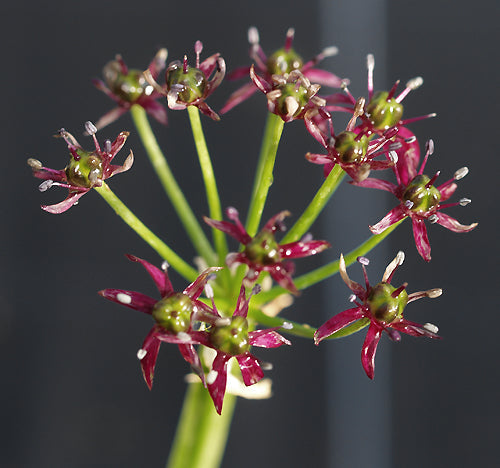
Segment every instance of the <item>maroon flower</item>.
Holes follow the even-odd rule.
[[[147,83],[142,70],[129,69],[120,55],[116,55],[115,60],[111,61],[104,66],[103,73],[104,81],[99,79],[93,79],[94,85],[119,105],[100,118],[96,124],[98,130],[113,122],[130,109],[132,105],[137,104],[141,106],[153,117],[159,122],[165,125],[167,124],[167,114],[165,108],[156,101],[161,95],[151,85]],[[167,49],[160,49],[149,65],[148,70],[154,80],[156,80],[160,72],[165,66],[167,55]]]
[[[261,75],[261,80],[267,82],[269,86],[273,86],[273,76],[280,76],[286,79],[287,75],[294,70],[299,71],[308,79],[319,84],[335,88],[339,88],[343,82],[347,82],[332,73],[324,70],[312,68],[319,62],[325,58],[331,56],[336,55],[338,51],[336,47],[330,47],[326,48],[319,54],[309,61],[304,63],[302,57],[296,53],[292,46],[294,35],[294,29],[290,28],[287,33],[284,47],[277,50],[271,56],[267,57],[259,43],[259,35],[256,27],[251,27],[248,32],[248,38],[251,45],[250,52],[251,59],[255,62],[255,66]],[[248,83],[237,90],[232,94],[220,112],[222,115],[231,109],[251,96],[258,88],[252,83]],[[238,79],[249,75],[251,69],[250,65],[236,69],[228,75],[228,79]]]
[[[58,136],[65,139],[72,158],[64,170],[56,170],[45,167],[40,161],[32,158],[28,159],[28,163],[32,169],[35,177],[45,180],[39,185],[39,190],[43,192],[54,186],[59,186],[67,188],[69,193],[65,200],[57,204],[48,206],[42,204],[41,208],[50,213],[58,214],[66,211],[78,202],[80,198],[94,187],[100,187],[104,180],[114,175],[129,170],[133,163],[133,155],[132,150],[122,166],[110,164],[123,146],[130,132],[121,132],[112,144],[110,140],[105,141],[102,150],[95,136],[97,129],[91,122],[87,122],[85,126],[87,133],[92,135],[95,146],[95,151],[85,151],[73,136],[64,129],[60,129]]]
[[[380,138],[370,140],[370,135],[361,128],[355,126],[356,119],[364,113],[365,98],[359,98],[354,113],[345,130],[335,136],[332,126],[330,129],[331,137],[323,133],[319,142],[325,141],[328,154],[306,153],[306,159],[315,164],[322,164],[324,168],[324,175],[327,176],[336,164],[340,165],[343,169],[355,182],[359,182],[367,178],[371,170],[382,170],[394,166],[394,160],[390,158],[392,154],[387,148],[389,143],[393,140],[398,131],[397,127],[389,128]],[[374,158],[385,153],[389,157],[382,160],[375,160]]]
[[[147,271],[155,283],[161,295],[161,299],[157,300],[138,292],[118,289],[107,289],[99,291],[100,296],[152,316],[156,323],[146,337],[141,348],[137,354],[140,361],[144,378],[149,388],[152,388],[155,366],[161,342],[176,343],[183,357],[192,367],[205,385],[205,379],[199,357],[193,345],[205,342],[204,332],[193,330],[193,324],[199,320],[203,320],[205,316],[209,316],[212,322],[213,310],[198,299],[212,273],[221,269],[217,267],[208,268],[181,292],[175,292],[170,281],[167,271],[168,264],[164,263],[161,270],[146,261],[131,255],[126,255],[129,260],[140,263]]]
[[[374,92],[373,79],[373,72],[375,63],[373,55],[367,55],[368,81],[368,98],[365,113],[361,116],[363,131],[370,133],[373,132],[381,134],[391,128],[397,127],[401,127],[415,121],[427,118],[434,117],[435,113],[408,119],[402,119],[403,113],[403,106],[401,103],[408,94],[422,85],[424,80],[420,77],[416,77],[408,81],[403,91],[396,96],[396,91],[399,84],[399,79],[389,91],[380,91]],[[342,111],[354,113],[357,101],[349,91],[345,83],[343,87],[345,93],[336,93],[325,98],[328,104],[325,110],[332,111]]]
[[[160,94],[166,96],[169,109],[182,110],[191,105],[198,107],[201,112],[215,120],[220,120],[220,118],[205,102],[206,98],[213,93],[223,80],[226,68],[225,62],[219,53],[214,54],[200,63],[200,56],[203,46],[201,41],[196,41],[194,48],[196,56],[196,63],[195,67],[189,66],[187,62],[187,56],[185,56],[182,62],[178,60],[170,63],[166,71],[165,84],[163,88],[156,82],[155,78],[148,69],[144,74],[145,78],[155,89]]]
[[[407,304],[423,297],[436,298],[442,294],[442,289],[434,289],[408,294],[406,290],[407,282],[397,288],[390,284],[396,268],[404,262],[404,252],[399,252],[395,258],[387,267],[380,283],[370,287],[365,267],[370,262],[364,257],[358,257],[358,262],[362,265],[366,288],[349,278],[343,256],[340,257],[339,271],[344,281],[352,292],[351,300],[357,307],[346,310],[336,315],[323,324],[315,333],[314,337],[316,346],[324,339],[332,335],[347,326],[359,320],[366,320],[370,325],[362,347],[361,359],[364,370],[371,380],[374,376],[375,356],[378,343],[384,330],[393,341],[401,340],[400,332],[416,337],[425,336],[432,338],[438,338],[436,326],[428,323],[422,326],[416,323],[406,320],[403,316],[403,311]]]
[[[275,239],[275,231],[284,230],[283,219],[291,213],[287,211],[282,211],[270,219],[256,236],[252,237],[246,231],[239,218],[238,212],[235,208],[231,207],[226,210],[227,217],[235,223],[219,221],[204,217],[205,222],[212,227],[220,230],[232,236],[245,246],[243,252],[231,253],[226,258],[227,265],[231,266],[236,263],[248,264],[249,270],[245,278],[250,282],[256,281],[261,271],[266,271],[279,285],[293,293],[298,293],[291,276],[294,270],[293,264],[285,259],[300,258],[316,254],[331,246],[327,241],[301,241],[280,245]]]
[[[217,351],[211,369],[206,378],[207,387],[217,412],[221,414],[226,387],[229,360],[234,356],[240,368],[244,384],[250,386],[260,381],[264,375],[261,365],[258,360],[249,350],[251,346],[267,348],[276,348],[284,344],[291,345],[289,341],[275,331],[279,328],[249,331],[247,316],[251,294],[246,298],[244,285],[242,285],[235,310],[232,317],[221,317],[217,310],[213,301],[214,325],[209,329],[209,333],[204,336],[205,340],[203,344]],[[261,287],[255,286],[253,292],[257,292]]]
[[[414,155],[398,161],[395,166],[395,173],[399,185],[383,180],[369,178],[356,184],[360,186],[381,189],[391,192],[400,200],[400,204],[389,212],[381,221],[370,227],[371,232],[378,235],[390,226],[406,217],[410,217],[412,221],[413,232],[418,252],[427,261],[431,261],[431,247],[428,239],[426,227],[424,221],[427,220],[432,223],[437,223],[450,230],[459,233],[468,232],[477,227],[477,222],[469,225],[462,225],[455,219],[446,214],[441,212],[442,209],[458,205],[465,206],[472,201],[467,198],[462,198],[458,202],[442,204],[453,195],[457,187],[454,182],[464,177],[468,174],[468,169],[464,167],[456,171],[453,178],[438,186],[433,185],[439,174],[439,171],[431,178],[423,173],[428,157],[433,153],[434,143],[429,139],[425,157],[420,169],[417,174]],[[415,142],[408,144],[413,146]]]

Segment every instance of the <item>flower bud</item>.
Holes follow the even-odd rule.
[[[191,322],[191,317],[193,310],[192,300],[186,295],[182,293],[175,293],[173,295],[163,298],[154,305],[152,312],[152,316],[157,323],[167,331],[177,334],[181,332],[185,332],[189,330]]]
[[[379,130],[387,129],[396,125],[401,120],[403,113],[403,106],[393,98],[388,99],[389,92],[383,91],[378,91],[373,97],[366,107],[366,112],[372,124],[374,129]]]
[[[411,206],[411,211],[418,213],[427,213],[438,205],[441,198],[441,194],[437,188],[432,185],[428,186],[428,182],[430,181],[429,177],[425,175],[417,175],[410,183],[403,194],[403,199],[407,202],[412,202],[407,204],[407,206]]]
[[[391,296],[397,289],[385,282],[381,282],[370,289],[366,302],[373,317],[379,321],[386,323],[391,323],[397,318],[402,316],[403,311],[408,301],[408,294],[404,288],[396,297]]]
[[[231,320],[231,324],[226,326],[216,327],[212,330],[210,338],[212,343],[216,349],[223,352],[234,356],[242,354],[249,350],[250,346],[248,335],[248,323],[245,317],[239,316],[234,316]]]

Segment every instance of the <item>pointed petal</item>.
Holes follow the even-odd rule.
[[[253,355],[248,352],[244,353],[244,354],[236,356],[242,374],[243,380],[246,386],[249,386],[254,384],[261,380],[264,376],[263,370],[262,370],[258,361]]]
[[[291,276],[286,267],[282,263],[278,263],[272,266],[266,267],[265,266],[264,270],[269,272],[272,278],[282,287],[297,295],[298,291],[292,280]]]
[[[310,68],[302,72],[311,82],[318,83],[322,85],[334,88],[340,88],[344,80],[332,73],[321,69]]]
[[[119,304],[124,305],[132,309],[151,315],[153,307],[158,301],[141,293],[127,290],[115,289],[106,289],[98,292],[98,294],[107,299]]]
[[[312,241],[304,242],[300,241],[287,244],[281,245],[279,247],[280,254],[282,258],[301,258],[309,256],[314,255],[321,252],[326,249],[331,247],[330,243],[326,241],[321,241]]]
[[[257,330],[248,333],[250,345],[254,346],[266,348],[274,348],[279,347],[285,344],[287,345],[291,345],[291,342],[275,331],[279,327],[272,329]]]
[[[419,253],[425,261],[429,262],[431,259],[431,247],[428,238],[427,234],[427,230],[423,219],[412,217],[412,224],[414,237],[417,249]]]
[[[110,165],[107,171],[105,172],[107,173],[105,178],[109,178],[117,174],[128,171],[132,166],[134,161],[133,151],[130,151],[129,155],[128,155],[123,164],[124,165]]]
[[[110,153],[112,156],[111,160],[121,149],[125,144],[127,139],[130,134],[130,132],[126,131],[122,131],[113,142],[111,146],[111,151]]]
[[[126,257],[131,261],[136,262],[141,264],[152,278],[160,293],[162,297],[169,295],[174,292],[172,285],[169,279],[168,274],[166,270],[164,271],[160,269],[148,262],[135,256],[127,254]]]
[[[206,386],[205,376],[201,362],[199,356],[192,344],[179,344],[178,347],[183,357],[190,365],[192,369],[200,378],[205,388]]]
[[[398,206],[393,209],[380,221],[374,225],[369,227],[370,231],[374,234],[379,234],[386,230],[389,227],[407,216],[402,209],[401,206]]]
[[[440,212],[436,212],[438,219],[437,223],[450,230],[454,232],[460,233],[469,232],[475,228],[479,223],[473,223],[469,225],[464,225],[460,223],[455,219],[446,214],[439,211]]]
[[[264,93],[267,94],[272,88],[268,82],[255,73],[254,68],[253,64],[250,70],[250,76],[253,82],[258,89]]]
[[[166,125],[168,124],[167,112],[164,106],[152,99],[149,99],[143,106],[146,111],[161,124]]]
[[[317,164],[323,165],[326,164],[330,164],[333,162],[331,157],[328,156],[328,155],[309,153],[308,152],[305,156],[308,161],[312,163]]]
[[[164,69],[166,65],[166,61],[168,54],[167,49],[161,48],[156,54],[150,63],[148,69],[152,76],[155,81],[158,77],[159,73]]]
[[[457,184],[453,183],[447,183],[437,187],[441,195],[441,200],[439,201],[443,202],[447,200],[453,195],[457,188]]]
[[[247,99],[257,91],[257,89],[253,82],[246,84],[231,94],[229,98],[223,107],[219,112],[221,115],[227,112],[242,102]]]
[[[250,66],[242,66],[244,67],[239,67],[235,69],[228,73],[226,79],[230,80],[231,81],[239,79],[244,77],[248,77],[249,75],[250,70]]]
[[[383,329],[379,326],[372,322],[370,326],[363,344],[361,356],[362,365],[367,375],[370,379],[374,379],[374,372],[375,362],[374,362],[377,346],[379,342],[381,335]]]
[[[388,181],[377,179],[371,178],[367,178],[359,182],[352,184],[360,187],[373,188],[383,190],[394,193],[397,187],[392,183]]]
[[[339,272],[342,279],[349,288],[357,297],[363,300],[366,296],[366,292],[365,288],[358,283],[350,279],[347,273],[345,261],[342,253],[339,260]]]
[[[110,111],[103,115],[95,124],[96,128],[99,130],[105,127],[118,119],[130,109],[124,106],[120,106],[114,108]]]
[[[57,181],[58,182],[66,182],[67,178],[64,170],[56,170],[49,168],[43,167],[40,169],[33,169],[33,176],[40,179]]]
[[[41,208],[46,211],[53,214],[58,214],[62,213],[66,211],[76,204],[81,197],[88,192],[88,189],[79,193],[70,193],[66,199],[59,203],[52,205],[46,206],[48,205],[42,205]]]
[[[326,322],[318,328],[314,335],[314,339],[316,346],[324,339],[328,337],[350,324],[364,317],[363,310],[359,307],[349,309],[339,313],[331,318]]]
[[[220,120],[220,116],[209,106],[204,101],[200,100],[200,101],[196,106],[203,114],[209,117],[213,120],[215,121],[219,121]]]
[[[216,409],[217,413],[221,414],[227,379],[227,364],[231,356],[223,353],[218,352],[212,364],[212,368],[207,377],[207,387]]]
[[[154,327],[153,327],[146,337],[142,345],[142,349],[138,352],[141,353],[143,352],[147,353],[140,358],[141,354],[138,354],[143,375],[145,382],[151,391],[153,382],[155,366],[157,360],[157,356],[160,348],[161,342],[156,339],[156,331]]]
[[[202,272],[197,278],[196,280],[189,285],[184,289],[183,293],[189,296],[191,299],[196,300],[201,294],[207,282],[210,278],[210,275],[214,273],[223,269],[223,267],[210,267]]]
[[[245,230],[238,226],[230,222],[224,221],[218,221],[204,216],[204,220],[208,225],[225,233],[228,234],[236,239],[241,243],[245,245],[251,241],[251,238]]]
[[[241,316],[247,318],[249,300],[251,296],[248,299],[246,298],[245,287],[243,284],[240,289],[239,297],[238,298],[237,303],[233,316]]]
[[[440,339],[441,337],[435,333],[431,332],[432,331],[426,329],[421,325],[417,323],[409,321],[403,318],[400,322],[394,322],[390,324],[390,327],[406,334],[417,337],[424,336],[435,339]]]

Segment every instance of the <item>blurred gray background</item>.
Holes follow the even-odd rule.
[[[221,51],[230,69],[248,63],[246,30],[257,25],[266,53],[282,46],[287,27],[296,27],[295,49],[307,59],[328,45],[338,45],[341,54],[322,63],[325,68],[350,78],[354,95],[366,94],[365,54],[376,55],[375,88],[388,89],[396,79],[424,76],[425,85],[404,100],[407,117],[436,111],[439,117],[411,125],[421,142],[433,137],[437,150],[427,166],[429,172],[442,170],[442,182],[466,164],[471,174],[460,182],[456,198],[471,197],[472,205],[447,211],[464,223],[481,222],[474,232],[458,236],[436,225],[429,228],[434,260],[428,265],[417,255],[408,222],[370,255],[369,277],[375,282],[398,250],[405,250],[407,258],[394,280],[409,283],[409,292],[441,286],[446,293],[437,300],[423,300],[407,307],[408,319],[437,323],[444,339],[438,342],[404,336],[400,344],[381,339],[374,383],[364,376],[359,357],[364,334],[319,346],[295,337],[292,348],[258,353],[273,362],[274,398],[260,402],[239,400],[223,466],[245,468],[254,466],[387,467],[498,466],[499,375],[497,354],[498,300],[498,157],[496,120],[498,113],[498,5],[492,1],[388,1],[234,2],[87,1],[11,2],[1,7],[2,79],[3,110],[1,117],[4,175],[0,188],[2,204],[0,307],[1,404],[0,467],[162,467],[172,439],[183,396],[186,367],[176,350],[163,346],[152,393],[144,384],[135,354],[151,324],[143,315],[102,300],[95,292],[110,286],[156,294],[152,282],[140,267],[124,259],[127,252],[159,264],[160,258],[121,222],[95,192],[86,195],[78,206],[59,216],[44,213],[38,205],[62,200],[66,191],[54,189],[41,195],[25,161],[34,156],[50,167],[61,168],[66,164],[66,145],[51,137],[61,126],[80,137],[85,120],[96,120],[114,104],[91,85],[91,78],[101,76],[102,66],[120,52],[131,68],[145,68],[159,46],[168,47],[171,60],[192,54],[195,39],[204,41],[204,56]],[[203,119],[224,204],[245,209],[266,112],[264,98],[258,94],[216,123]],[[141,219],[186,258],[193,256],[145,156],[128,115],[99,133],[99,139],[114,138],[121,129],[133,131],[126,148],[135,150],[134,170],[113,179],[110,185]],[[344,185],[329,205],[325,217],[314,228],[315,237],[329,238],[334,247],[317,260],[333,260],[368,237],[367,225],[376,222],[394,205],[389,196]],[[305,152],[321,150],[298,121],[286,125],[266,217],[286,208],[298,215],[322,178],[320,168],[304,161]],[[169,128],[153,124],[171,165],[199,217],[207,212],[186,113],[169,111]],[[317,325],[349,306],[347,289],[337,276],[303,294],[286,316]],[[237,84],[225,83],[208,101],[217,110]],[[185,281],[174,275],[174,285],[182,290]],[[79,137],[85,147],[91,147],[91,140]],[[351,275],[360,278],[355,266]]]

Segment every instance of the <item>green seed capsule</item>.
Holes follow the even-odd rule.
[[[388,92],[384,91],[380,91],[375,93],[375,94],[369,103],[366,108],[366,112],[375,130],[384,130],[394,126],[401,120],[403,113],[403,108],[402,104],[397,102],[394,98],[387,100],[388,96]]]
[[[368,138],[365,134],[360,138],[356,140],[357,135],[353,132],[348,131],[344,131],[337,136],[334,147],[343,163],[362,162],[367,152],[369,142]]]
[[[186,295],[182,293],[176,293],[162,299],[153,306],[152,316],[156,322],[167,331],[174,333],[185,332],[189,329],[191,322],[191,317],[193,310],[193,304],[191,299]]]
[[[207,83],[206,77],[202,71],[197,68],[191,67],[188,66],[185,73],[183,66],[179,63],[170,66],[166,76],[166,81],[169,90],[173,88],[179,90],[178,97],[179,100],[185,103],[190,103],[203,96]]]
[[[231,324],[226,326],[215,327],[211,333],[210,339],[215,348],[223,352],[234,356],[242,354],[249,350],[250,346],[248,335],[248,323],[245,317],[240,316],[236,316],[231,319]]]
[[[406,290],[402,290],[397,297],[392,297],[392,293],[397,289],[387,283],[381,282],[371,288],[366,302],[372,315],[378,320],[385,323],[391,323],[397,318],[402,316],[403,311],[408,301],[408,295]]]
[[[294,70],[300,70],[303,65],[303,61],[301,57],[291,48],[287,52],[283,47],[275,52],[268,58],[267,63],[267,69],[270,74],[277,74],[282,75],[290,72]]]
[[[131,103],[135,102],[146,92],[147,88],[153,89],[146,81],[141,70],[130,69],[127,74],[122,74],[120,64],[116,61],[111,61],[103,68],[103,75],[106,82],[111,91],[125,101]]]
[[[411,211],[418,213],[426,213],[437,206],[439,203],[441,198],[441,194],[437,188],[432,185],[428,187],[426,185],[430,180],[428,176],[424,175],[417,175],[410,183],[403,194],[403,200],[412,202]]]
[[[103,172],[102,161],[96,153],[90,153],[83,150],[77,149],[77,152],[81,159],[76,160],[72,157],[69,163],[65,168],[65,172],[68,182],[79,187],[92,188],[98,180],[102,180]]]
[[[274,237],[273,233],[264,230],[264,231],[259,232],[245,248],[245,253],[248,259],[251,261],[264,266],[277,263],[281,261],[281,257],[279,251],[279,246]]]

